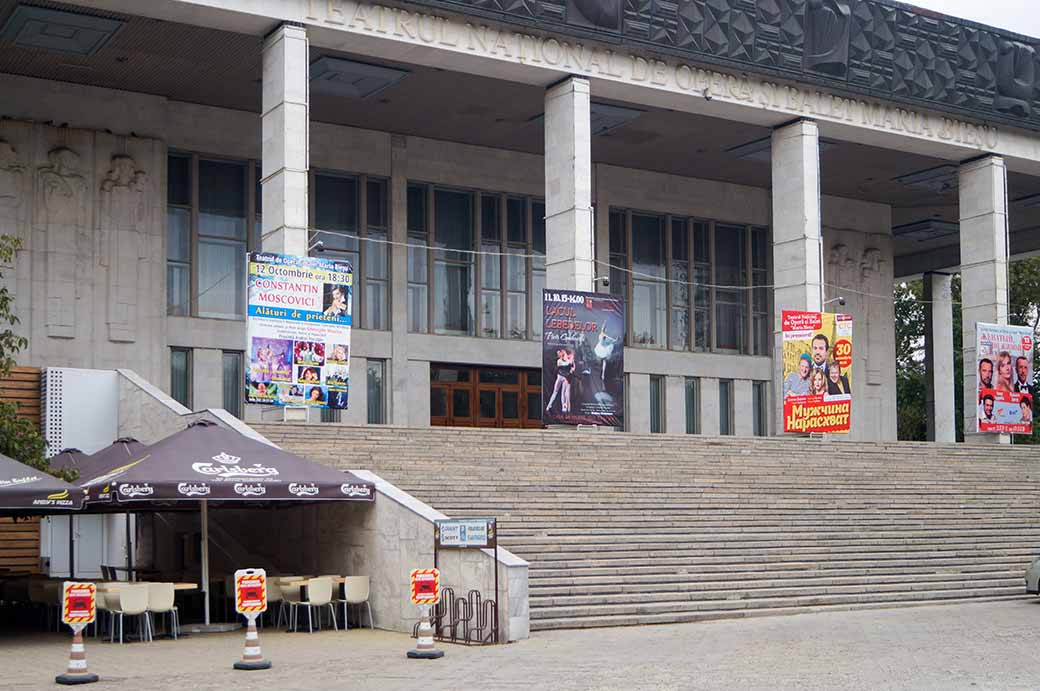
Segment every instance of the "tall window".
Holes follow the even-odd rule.
[[[167,270],[168,315],[237,319],[244,318],[246,298],[245,278],[247,249],[257,249],[259,241],[257,200],[255,191],[257,167],[249,162],[206,158],[193,154],[171,153],[168,158]]]
[[[243,356],[242,352],[232,351],[224,351],[222,355],[223,408],[236,417],[242,418],[242,402],[244,391],[244,379]]]
[[[170,394],[173,399],[190,409],[191,405],[191,350],[184,348],[171,348],[171,377]]]
[[[664,430],[664,376],[652,375],[649,378],[650,402],[650,433],[662,433]]]
[[[755,436],[768,436],[767,423],[768,418],[767,409],[767,383],[763,381],[756,381],[752,383],[753,402],[753,432]]]
[[[410,184],[408,190],[408,231],[409,235],[408,288],[409,328],[410,332],[456,335],[476,335],[489,338],[526,339],[540,336],[541,291],[545,280],[544,204],[530,199],[498,193],[445,189],[419,184]]]
[[[367,359],[367,423],[372,424],[386,424],[386,365],[385,360]]]
[[[315,256],[328,256],[349,260],[354,270],[353,314],[357,325],[365,329],[388,330],[388,287],[389,275],[387,183],[384,179],[344,174],[322,173],[315,174],[313,180],[314,200],[313,225],[316,230],[311,242],[321,240],[325,248],[322,253],[314,252]]]
[[[642,347],[681,350],[734,352],[761,355],[769,353],[768,228],[703,221],[683,217],[654,215],[613,208],[609,215],[609,249],[612,291],[626,297],[630,316],[628,342]]]
[[[687,377],[685,380],[685,410],[686,434],[700,434],[700,379],[693,377]]]
[[[724,379],[719,381],[719,420],[720,426],[719,433],[722,435],[730,435],[734,434],[733,407],[733,380]]]

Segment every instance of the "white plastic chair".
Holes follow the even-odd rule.
[[[374,628],[369,598],[370,594],[370,580],[368,576],[354,576],[345,578],[344,587],[344,595],[343,604],[345,628],[347,628],[348,622],[348,607],[351,605],[359,605],[363,604],[367,607],[370,628]],[[363,617],[359,617],[362,626],[363,628]]]
[[[148,583],[148,614],[165,614],[170,625],[173,637],[176,641],[179,631],[179,617],[178,610],[175,604],[175,589],[173,583]]]
[[[107,614],[109,622],[108,625],[110,632],[114,624],[114,610],[118,608],[118,591],[115,589],[108,589],[113,585],[109,582],[102,582],[97,584],[96,599],[96,607],[97,611],[94,634],[97,639],[103,627],[103,615]]]
[[[273,586],[279,590],[282,602],[276,626],[280,625],[282,609],[288,609],[287,618],[287,629],[295,629],[298,612],[298,607],[301,602],[301,590],[299,586],[291,586],[284,584],[301,579],[300,577],[290,576],[286,576],[274,579]]]
[[[321,577],[308,579],[308,600],[299,602],[300,607],[307,607],[309,632],[313,632],[313,612],[315,608],[329,607],[334,629],[338,628],[336,622],[334,605],[332,603],[332,592],[333,582],[331,577]],[[321,628],[319,615],[318,624],[318,630]]]
[[[141,630],[143,639],[151,640],[151,625],[148,611],[149,601],[149,583],[127,583],[121,585],[118,591],[118,607],[111,611],[119,616],[119,631],[120,643],[123,644],[124,632],[124,615],[137,616],[142,618]],[[115,631],[113,626],[111,641],[114,640]]]

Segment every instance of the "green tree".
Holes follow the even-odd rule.
[[[1032,257],[1009,263],[1009,323],[1028,326],[1032,329],[1035,342],[1040,331],[1040,257]],[[1040,444],[1040,433],[1035,424],[1032,435],[1015,435],[1013,441],[1017,444]],[[1037,392],[1040,370],[1040,348],[1034,347],[1033,380],[1033,390]],[[1034,414],[1037,408],[1036,402],[1034,399]]]
[[[57,475],[67,480],[75,479],[77,471],[52,472],[48,462],[45,457],[46,444],[38,429],[28,420],[19,417],[17,404],[0,402],[0,453],[37,469]],[[27,339],[13,331],[19,321],[13,310],[13,296],[3,282],[2,266],[11,264],[20,246],[19,238],[0,234],[0,378],[9,375],[17,354],[28,345]]]
[[[925,440],[927,435],[926,384],[924,361],[925,312],[922,300],[923,286],[921,281],[911,281],[897,285],[894,292],[897,378],[897,432],[899,440]]]

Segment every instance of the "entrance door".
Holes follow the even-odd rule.
[[[499,428],[541,427],[541,371],[506,368],[466,367],[450,365],[432,365],[431,370],[431,426],[473,426]]]

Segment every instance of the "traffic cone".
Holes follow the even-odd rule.
[[[92,683],[99,681],[98,675],[88,672],[82,633],[82,629],[76,629],[74,633],[70,650],[70,654],[67,672],[54,678],[57,684],[72,685]]]
[[[254,617],[249,617],[246,634],[242,659],[234,663],[234,669],[245,670],[261,670],[271,668],[272,664],[270,661],[263,658],[261,651],[259,639]]]
[[[444,656],[444,652],[437,649],[434,644],[433,629],[429,617],[429,606],[423,606],[421,610],[421,619],[418,631],[416,648],[407,652],[407,657],[414,659],[436,659]]]

